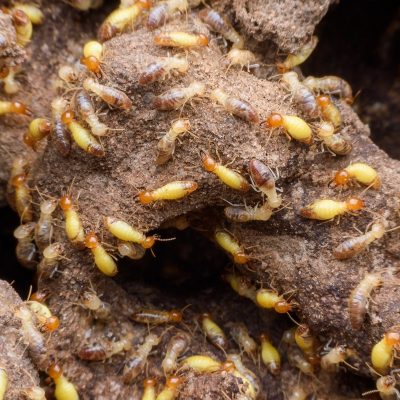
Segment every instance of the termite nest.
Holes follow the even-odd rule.
[[[371,142],[368,127],[357,118],[357,94],[345,79],[335,75],[308,76],[300,69],[318,50],[318,37],[311,31],[297,43],[281,45],[275,31],[264,38],[285,52],[260,51],[260,32],[240,28],[245,21],[238,5],[225,14],[227,4],[189,0],[168,0],[156,3],[145,0],[128,0],[103,5],[97,0],[69,0],[68,5],[9,1],[1,10],[0,21],[6,28],[0,34],[1,121],[7,139],[2,141],[2,163],[7,159],[5,198],[18,217],[19,225],[14,227],[15,256],[32,288],[21,299],[3,282],[0,328],[4,335],[0,357],[0,399],[110,399],[131,398],[145,400],[221,399],[254,400],[258,399],[367,398],[398,399],[400,331],[399,308],[399,165]],[[42,29],[62,21],[64,9],[69,30],[77,17],[85,37],[71,33],[71,40],[39,47]],[[32,81],[30,63],[40,70],[49,49],[66,53],[42,69],[50,74]],[[46,98],[34,101],[38,82],[45,86]]]

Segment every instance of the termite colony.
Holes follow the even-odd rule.
[[[284,333],[280,343],[267,332],[250,332],[245,324],[237,322],[224,323],[222,319],[205,311],[197,315],[195,322],[187,320],[180,309],[139,308],[129,315],[130,322],[151,328],[140,343],[134,343],[131,336],[83,345],[76,356],[87,363],[102,362],[116,356],[125,356],[120,378],[128,386],[143,379],[142,400],[171,400],[177,397],[189,371],[197,375],[229,374],[235,377],[245,399],[261,398],[265,389],[258,375],[252,370],[258,367],[273,377],[279,376],[283,362],[317,381],[320,374],[336,372],[344,365],[352,369],[353,350],[342,344],[324,344],[304,322]],[[136,82],[142,93],[152,92],[154,83],[173,82],[173,78],[188,75],[191,68],[190,52],[206,52],[212,38],[200,33],[164,29],[165,22],[184,15],[201,4],[195,0],[169,0],[153,5],[147,0],[121,0],[121,5],[106,18],[99,28],[98,38],[83,45],[82,56],[75,64],[60,67],[58,74],[60,80],[58,96],[51,101],[51,119],[40,116],[31,120],[23,141],[34,151],[40,152],[47,138],[62,157],[71,157],[73,152],[82,152],[81,156],[107,159],[107,137],[119,135],[97,112],[106,105],[130,117],[136,101],[107,78],[102,62],[109,40],[139,25],[154,33],[153,46],[166,49],[165,55],[142,67]],[[202,135],[182,112],[188,103],[207,98],[219,109],[261,134],[271,134],[278,129],[300,146],[315,148],[318,142],[334,157],[350,156],[354,145],[345,133],[341,111],[342,103],[353,103],[353,95],[349,84],[337,76],[302,78],[298,68],[311,54],[317,44],[317,37],[312,37],[310,42],[276,66],[281,75],[281,84],[301,112],[301,116],[289,114],[278,109],[265,112],[224,88],[196,80],[184,86],[172,86],[162,93],[152,93],[151,106],[158,113],[170,112],[174,117],[154,148],[154,164],[163,169],[174,162],[175,151],[185,151],[186,141],[179,139],[189,134]],[[56,198],[40,194],[40,205],[34,205],[28,179],[30,164],[23,156],[14,160],[7,190],[8,201],[20,216],[21,224],[15,231],[17,259],[25,267],[37,270],[39,280],[54,279],[65,257],[64,251],[67,245],[92,257],[94,265],[104,276],[113,277],[118,273],[117,256],[140,260],[160,237],[118,215],[101,215],[100,223],[103,229],[94,231],[79,206],[79,182],[73,182],[74,190],[69,190]],[[230,166],[230,161],[209,148],[201,148],[196,167],[209,182],[217,183],[227,191],[248,197],[252,205],[230,205],[223,208],[223,221],[216,226],[211,235],[214,242],[228,254],[236,269],[223,272],[223,278],[238,295],[248,299],[265,312],[294,315],[300,307],[293,293],[280,293],[273,286],[244,275],[243,270],[252,263],[253,256],[226,227],[250,222],[265,223],[281,210],[289,200],[277,186],[278,177],[265,159],[251,158],[244,160],[241,172]],[[343,215],[357,213],[368,205],[362,197],[367,190],[379,192],[382,184],[379,172],[363,160],[355,159],[329,177],[329,189],[337,193],[336,197],[317,199],[300,210],[299,216],[326,222]],[[24,339],[31,353],[40,358],[46,351],[46,335],[58,329],[61,321],[45,306],[42,293],[38,292],[14,312],[20,321]],[[249,71],[253,69],[258,57],[245,47],[244,40],[227,19],[211,8],[206,7],[195,13],[206,26],[232,45],[223,58],[227,73],[234,73],[236,67]],[[377,381],[377,390],[382,398],[398,398],[397,381],[391,373],[400,344],[400,327],[394,326],[387,331],[371,350],[371,365],[381,377]],[[180,200],[184,202],[202,190],[201,183],[180,175],[155,187],[140,187],[135,198],[136,206],[147,209]],[[348,310],[349,329],[360,330],[366,318],[370,296],[386,281],[385,272],[373,271],[365,275],[349,295]],[[387,215],[375,219],[367,232],[337,244],[332,253],[334,258],[343,262],[357,256],[390,230]],[[107,324],[115,308],[88,287],[78,299],[78,305],[96,325]],[[46,371],[53,382],[57,399],[79,399],[77,386],[64,375],[60,361],[46,365]],[[183,327],[192,324],[199,328],[219,357],[194,353],[191,348],[192,337]],[[0,102],[0,115],[10,113],[29,115],[29,110],[20,102]],[[158,373],[151,376],[146,373],[147,360],[155,349],[163,354]],[[3,70],[4,90],[9,94],[15,93],[14,70]],[[22,10],[31,23],[41,23],[39,9],[24,3]],[[81,10],[99,7],[101,2],[94,0],[70,0],[69,4]],[[21,47],[29,42],[31,31],[15,21],[17,36]],[[68,243],[54,241],[54,231],[60,217]],[[289,398],[306,398],[309,394],[299,384]],[[0,391],[7,386],[7,372],[0,368]],[[173,331],[166,344],[161,328]],[[363,191],[356,196],[352,194],[359,186]],[[9,12],[20,14],[17,6]],[[103,240],[103,233],[113,241]]]

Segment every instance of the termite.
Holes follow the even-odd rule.
[[[367,310],[368,302],[370,298],[372,291],[377,288],[382,284],[382,279],[381,274],[377,273],[369,273],[365,275],[365,276],[353,290],[350,295],[348,302],[349,311],[349,317],[351,325],[354,330],[360,329],[363,323]]]
[[[396,347],[400,345],[400,334],[394,337],[390,333],[390,329],[383,337],[380,341],[373,346],[371,353],[371,362],[374,369],[383,374],[387,373],[392,364],[394,356],[394,351]]]
[[[32,37],[33,28],[32,23],[27,14],[21,9],[14,9],[12,13],[12,18],[16,33],[17,42],[20,46],[25,47],[30,41]]]
[[[183,381],[181,377],[173,376],[167,378],[166,383],[164,388],[157,396],[156,400],[174,400],[176,397],[178,390],[179,387]]]
[[[338,186],[345,186],[350,184],[354,180],[359,183],[377,190],[381,189],[381,179],[377,172],[374,168],[367,164],[362,162],[357,162],[351,164],[342,170],[341,170],[336,173],[333,182]]]
[[[376,384],[376,391],[370,391],[366,393],[363,393],[363,395],[370,394],[376,392],[378,392],[381,399],[384,400],[396,400],[400,399],[400,391],[396,388],[397,382],[395,377],[391,375],[386,375],[388,376],[383,376],[377,379]]]
[[[52,127],[50,121],[44,118],[36,118],[30,122],[28,130],[23,136],[23,140],[25,144],[35,150],[36,150],[39,142],[46,137],[52,132]]]
[[[141,399],[142,400],[156,400],[156,392],[157,380],[153,378],[148,378],[144,380],[143,385],[143,393]]]
[[[322,95],[317,97],[317,103],[320,109],[325,120],[329,121],[333,124],[335,128],[338,128],[342,123],[342,117],[340,111],[332,101],[329,96],[325,95]]]
[[[71,137],[66,127],[63,123],[61,118],[64,112],[67,108],[67,104],[66,100],[60,97],[56,97],[51,103],[52,112],[53,120],[53,134],[55,141],[55,145],[60,154],[65,157],[69,154],[71,147]]]
[[[250,385],[250,398],[255,399],[259,393],[261,388],[260,386],[260,382],[256,374],[251,371],[250,369],[246,368],[239,354],[228,354],[227,360],[233,362],[235,368],[241,378]]]
[[[39,25],[43,23],[45,18],[43,13],[38,6],[32,3],[23,3],[17,2],[13,4],[13,8],[16,9],[22,10],[28,17],[32,23],[32,24]]]
[[[187,59],[182,57],[176,56],[172,56],[170,57],[165,57],[146,66],[145,68],[139,76],[138,81],[139,85],[147,85],[153,83],[157,81],[163,80],[169,75],[176,71],[180,74],[184,74],[188,71],[189,67],[189,63]]]
[[[65,376],[61,368],[58,364],[51,364],[49,368],[47,373],[53,380],[55,384],[55,392],[54,392],[56,399],[63,400],[79,400],[79,396],[76,388],[74,384],[69,381]]]
[[[203,83],[194,81],[187,87],[174,88],[167,91],[155,97],[153,101],[153,105],[157,110],[166,111],[176,110],[180,108],[185,105],[185,103],[195,97],[203,96],[205,90],[205,86]]]
[[[16,256],[19,263],[26,268],[30,269],[34,269],[37,263],[37,250],[35,244],[32,242],[35,228],[35,223],[30,222],[16,228],[14,232],[14,236],[18,241],[16,248]]]
[[[139,200],[141,204],[146,205],[156,201],[165,200],[179,200],[189,195],[198,189],[198,184],[193,181],[173,181],[159,188],[155,189],[151,191],[143,191],[139,193]]]
[[[63,81],[67,83],[77,83],[81,78],[81,72],[77,67],[77,66],[64,65],[59,68],[58,73],[58,77]]]
[[[281,358],[279,353],[275,346],[272,343],[266,334],[260,335],[261,345],[261,357],[264,364],[268,370],[271,374],[276,375],[280,372],[281,362]]]
[[[248,102],[243,100],[227,94],[223,89],[217,88],[210,93],[210,98],[218,103],[228,112],[250,123],[255,124],[259,124],[260,120],[257,110]]]
[[[227,40],[233,43],[232,48],[242,49],[244,46],[244,40],[242,36],[235,30],[227,18],[223,17],[216,11],[210,8],[205,8],[198,13],[199,18],[205,23],[214,31],[220,34]]]
[[[77,9],[82,11],[86,11],[90,9],[92,5],[93,1],[94,0],[66,0],[65,2],[69,4],[73,7]]]
[[[32,293],[30,297],[29,298],[30,301],[36,301],[40,303],[44,303],[44,302],[47,298],[49,295],[50,294],[46,291],[37,291],[33,293]]]
[[[39,302],[30,300],[27,303],[30,309],[35,315],[40,325],[42,332],[52,332],[59,328],[60,322],[59,318],[51,313],[51,312],[47,306]]]
[[[32,206],[32,197],[27,183],[28,177],[26,173],[22,173],[13,177],[11,180],[11,185],[14,189],[14,202],[15,208],[18,213],[20,217],[22,222],[29,222],[33,219]]]
[[[226,218],[234,222],[239,222],[241,223],[253,221],[268,221],[272,215],[272,210],[267,202],[261,206],[247,207],[241,207],[229,206],[224,208],[224,213]]]
[[[38,386],[34,386],[26,388],[25,388],[21,390],[21,393],[26,399],[31,400],[46,400],[46,395],[45,390]]]
[[[188,119],[178,119],[172,123],[171,127],[167,133],[160,139],[157,145],[157,150],[158,152],[156,162],[158,166],[164,164],[171,158],[175,151],[176,141],[179,135],[181,135],[186,132],[190,129],[190,123]]]
[[[123,372],[123,379],[125,383],[129,383],[133,381],[139,374],[143,372],[144,365],[145,365],[148,357],[153,347],[158,345],[160,341],[160,337],[159,337],[154,334],[150,334],[145,337],[143,344],[140,345],[129,358],[126,362]]]
[[[85,237],[84,242],[86,247],[91,250],[93,255],[95,264],[100,271],[104,274],[108,276],[114,276],[117,274],[118,270],[117,266],[114,260],[106,250],[100,242],[97,236],[94,232],[89,232]]]
[[[218,245],[232,256],[235,263],[240,264],[245,264],[249,262],[249,257],[245,253],[242,247],[236,239],[232,235],[225,231],[219,230],[215,230],[214,237]]]
[[[299,49],[297,53],[289,54],[285,60],[281,63],[277,64],[278,71],[281,73],[284,73],[305,62],[314,50],[318,43],[318,39],[316,36],[312,36],[309,42],[308,42]]]
[[[326,121],[322,121],[318,126],[316,132],[317,136],[321,139],[326,147],[336,155],[345,155],[349,154],[352,150],[352,144],[346,140],[340,132],[335,133],[335,128],[331,122]]]
[[[50,244],[52,238],[53,228],[53,219],[52,215],[57,207],[57,201],[54,199],[47,200],[43,200],[40,205],[40,215],[39,219],[36,224],[34,234],[35,242],[39,249],[39,250],[43,250],[46,246]]]
[[[309,76],[303,80],[303,84],[309,88],[314,91],[319,92],[330,94],[337,94],[342,98],[349,104],[353,103],[353,99],[354,100],[351,87],[348,82],[341,78],[336,76],[331,76],[317,77]]]
[[[101,300],[94,292],[90,291],[85,291],[81,298],[81,303],[86,309],[90,310],[93,315],[95,319],[106,321],[111,317],[111,305]]]
[[[183,332],[179,332],[172,337],[169,341],[167,346],[165,355],[161,365],[165,375],[167,376],[174,372],[177,368],[177,359],[185,353],[189,346],[191,339],[187,333]]]
[[[283,296],[279,295],[276,291],[268,289],[259,289],[257,292],[256,299],[257,305],[263,308],[270,309],[274,309],[278,313],[287,313],[293,309],[293,305],[285,300]]]
[[[92,92],[102,99],[105,102],[111,106],[124,110],[129,111],[132,107],[132,102],[126,94],[120,90],[101,84],[97,82],[92,78],[86,78],[83,82],[83,88],[88,91]]]
[[[226,59],[224,63],[227,67],[227,71],[228,70],[233,66],[238,65],[243,69],[246,65],[249,72],[249,70],[251,65],[256,61],[256,57],[254,53],[248,50],[244,50],[235,48],[232,48],[225,56]]]
[[[103,45],[96,41],[89,41],[84,45],[83,50],[83,56],[80,60],[81,64],[85,65],[88,70],[96,75],[100,75],[101,71],[101,65],[100,61],[102,57],[103,51]]]
[[[28,116],[32,114],[31,113],[27,106],[25,104],[18,101],[0,101],[0,116],[3,115],[9,114],[26,115]]]
[[[222,364],[218,361],[209,356],[201,355],[194,355],[186,358],[181,362],[182,367],[186,367],[198,373],[210,373],[215,372],[221,370]]]
[[[103,136],[107,133],[108,127],[103,123],[99,119],[96,113],[95,109],[90,96],[85,90],[81,90],[76,93],[75,98],[75,108],[80,116],[89,126],[93,135],[98,136]]]
[[[134,321],[139,323],[153,325],[176,324],[180,323],[182,320],[182,312],[174,309],[169,311],[160,310],[152,309],[145,309],[131,314],[130,318]]]
[[[333,250],[333,254],[336,259],[341,260],[345,260],[349,259],[358,255],[363,251],[374,241],[378,239],[382,238],[385,233],[385,225],[384,221],[378,221],[373,224],[370,230],[366,233],[356,237],[351,238],[346,240],[340,244]]]
[[[113,37],[121,33],[129,26],[133,26],[142,12],[146,9],[150,9],[151,3],[149,0],[138,0],[132,5],[128,7],[123,8],[119,8],[115,10],[106,18],[102,24],[99,29],[98,34],[99,39],[103,42],[109,40]]]
[[[62,255],[64,248],[62,243],[56,242],[49,245],[43,249],[42,258],[39,264],[38,263],[37,271],[41,278],[52,276],[58,263],[62,259]]]
[[[121,257],[127,257],[133,260],[138,260],[144,257],[145,253],[145,249],[141,246],[134,243],[128,242],[119,242],[117,246],[118,252]]]
[[[316,99],[312,91],[305,85],[299,81],[298,73],[291,71],[290,72],[284,73],[281,79],[291,93],[294,100],[305,113],[311,117],[317,117],[319,112]]]
[[[296,116],[292,115],[286,115],[275,112],[271,114],[267,120],[262,124],[272,129],[282,127],[289,136],[289,137],[306,144],[309,145],[311,144],[313,140],[312,131],[309,125],[302,119]]]
[[[147,236],[143,233],[130,225],[126,222],[113,217],[104,217],[104,223],[106,227],[112,235],[119,239],[127,242],[131,242],[139,244],[145,249],[151,248],[155,242],[155,236]]]
[[[268,204],[271,208],[277,208],[281,206],[282,202],[281,196],[277,192],[275,184],[275,179],[269,167],[260,161],[256,159],[251,159],[248,164],[249,172],[254,183],[262,193],[266,195]]]
[[[222,277],[228,282],[233,290],[241,296],[245,297],[256,303],[256,288],[248,281],[246,277],[237,275],[233,273],[224,273]]]
[[[15,177],[22,175],[27,173],[29,169],[29,163],[26,157],[18,156],[13,159],[9,178],[7,182],[6,194],[8,203],[14,211],[16,211],[15,196],[15,188],[12,183]]]
[[[304,355],[299,348],[293,346],[287,350],[287,357],[290,364],[291,365],[306,375],[313,375],[314,371],[314,367],[313,366],[307,359]]]
[[[250,186],[246,179],[240,174],[232,169],[225,166],[213,159],[209,154],[205,152],[201,152],[202,165],[205,170],[214,174],[226,185],[232,189],[244,192],[248,191],[250,188]]]
[[[20,89],[21,85],[16,81],[15,76],[19,71],[20,70],[16,67],[12,67],[8,68],[8,74],[4,77],[0,76],[0,80],[4,81],[3,82],[4,88],[5,93],[12,95],[17,93]]]
[[[307,356],[313,356],[315,352],[317,346],[317,342],[315,338],[312,334],[310,328],[305,324],[300,324],[295,331],[294,338],[297,345],[303,352]]]
[[[81,360],[92,361],[103,361],[111,357],[124,351],[130,350],[131,346],[130,340],[125,339],[121,339],[123,340],[115,341],[103,344],[95,344],[87,346],[82,347],[78,352],[78,356]]]
[[[157,28],[161,26],[168,18],[176,12],[184,12],[188,10],[189,5],[187,0],[167,0],[157,4],[157,5],[150,10],[149,16],[147,20],[147,27],[152,30]]]
[[[181,31],[176,31],[172,32],[166,32],[156,35],[154,39],[154,43],[159,46],[168,47],[190,48],[197,47],[203,47],[208,46],[209,41],[208,37],[202,34],[194,34]]]
[[[201,317],[201,325],[203,332],[207,338],[212,344],[220,349],[224,349],[227,347],[228,343],[226,336],[222,329],[212,320],[210,314],[204,312]]]
[[[351,197],[344,201],[340,201],[328,199],[314,201],[313,203],[301,209],[300,215],[306,218],[320,220],[329,220],[335,218],[336,216],[344,214],[350,212],[355,212],[361,210],[364,206],[364,202],[360,199],[356,197]]]
[[[341,362],[345,362],[346,359],[348,354],[346,348],[343,346],[337,346],[332,349],[326,354],[321,357],[321,368],[329,372],[336,372]]]
[[[0,367],[0,400],[2,400],[5,398],[5,394],[7,390],[8,382],[8,377],[7,373],[5,369]]]
[[[246,326],[241,322],[235,323],[228,323],[228,327],[230,331],[230,334],[235,342],[239,346],[240,350],[247,354],[248,356],[254,360],[257,354],[258,346],[254,339],[250,335]]]
[[[285,393],[286,397],[286,400],[305,400],[308,398],[309,394],[309,393],[305,391],[305,390],[302,386],[298,385],[294,385],[294,386],[290,388],[290,392],[289,393]]]
[[[73,243],[80,246],[84,243],[85,236],[82,224],[78,213],[76,207],[73,202],[72,197],[68,194],[67,194],[60,198],[59,204],[64,214],[65,222],[65,228],[68,239]]]

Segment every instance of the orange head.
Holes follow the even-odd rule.
[[[152,6],[153,2],[150,0],[139,0],[136,2],[136,6],[137,5],[143,8],[144,9],[150,9]]]
[[[23,26],[28,25],[30,21],[28,15],[23,11],[19,9],[15,9],[12,14],[13,21],[15,25],[19,26]]]
[[[65,196],[61,197],[60,202],[59,200],[60,207],[63,211],[67,211],[71,209],[73,205],[71,197],[68,195],[63,195]]]
[[[11,185],[15,188],[16,188],[20,187],[26,183],[27,178],[26,174],[19,174],[15,176],[14,176],[11,181]]]
[[[264,123],[266,125],[271,128],[274,128],[282,126],[283,122],[283,118],[281,114],[277,113],[272,113]]]
[[[292,305],[286,301],[287,300],[282,299],[275,304],[274,308],[277,313],[281,313],[283,314],[288,312],[292,310]]]
[[[139,200],[141,203],[141,204],[145,205],[149,204],[153,202],[153,197],[151,193],[152,192],[147,191],[143,191],[139,193]]]
[[[49,295],[49,294],[45,292],[38,291],[33,293],[32,293],[29,299],[31,301],[36,301],[40,303],[44,303],[44,302]]]
[[[308,325],[302,324],[300,324],[296,329],[296,335],[298,335],[303,338],[310,337],[311,335],[310,329],[309,329]]]
[[[282,74],[288,72],[289,68],[284,64],[286,63],[277,63],[276,66],[279,73]]]
[[[221,370],[231,373],[231,372],[235,371],[236,368],[234,362],[230,360],[226,360],[226,361],[222,363],[221,368]]]
[[[346,204],[348,211],[357,211],[361,210],[364,206],[364,201],[356,197],[350,197],[346,202]]]
[[[172,376],[168,378],[167,378],[166,382],[166,386],[171,389],[176,390],[178,386],[182,383],[182,379],[176,376]]]
[[[342,170],[340,171],[339,171],[335,174],[334,181],[337,186],[343,186],[349,183],[350,179],[350,177],[347,171],[343,170]]]
[[[245,264],[249,262],[249,258],[244,252],[240,251],[241,252],[235,253],[233,259],[234,257],[234,262],[238,264]]]
[[[90,56],[86,57],[82,57],[80,60],[80,63],[86,66],[87,69],[92,72],[96,74],[99,74],[100,72],[100,61],[94,56]]]
[[[147,378],[149,379],[145,379],[143,385],[146,390],[146,388],[155,387],[157,383],[157,380],[153,378]]]
[[[60,325],[60,321],[58,317],[53,315],[53,316],[50,317],[46,319],[45,323],[43,325],[42,329],[46,332],[52,332],[56,330]]]
[[[269,342],[270,340],[267,334],[263,333],[259,336],[261,342]]]
[[[206,153],[202,153],[201,156],[202,161],[204,169],[207,171],[211,172],[214,171],[217,166],[217,163],[210,155]]]
[[[62,122],[67,125],[73,121],[75,117],[75,115],[74,111],[70,110],[66,110],[62,115],[61,118]]]
[[[400,331],[391,331],[389,330],[385,335],[385,342],[390,346],[396,346],[400,345]]]
[[[182,320],[182,312],[180,310],[176,310],[174,309],[170,311],[169,310],[168,314],[170,321],[176,323],[180,323]]]
[[[23,142],[29,147],[34,148],[35,146],[35,141],[32,137],[29,132],[26,132],[23,136]]]
[[[319,107],[323,109],[331,104],[331,100],[329,96],[325,95],[320,95],[322,96],[318,96],[316,100]]]
[[[148,249],[152,247],[154,244],[156,239],[155,236],[148,236],[150,237],[146,237],[146,238],[141,244],[141,245],[144,249]]]
[[[198,45],[201,46],[208,46],[209,42],[209,40],[207,36],[203,34],[199,34],[198,37],[197,42],[198,40]]]
[[[16,101],[15,101],[11,103],[10,112],[17,114],[25,115],[29,115],[28,116],[32,114],[31,112],[26,105],[20,102]]]
[[[8,75],[10,71],[8,67],[4,66],[0,68],[0,79],[3,79],[8,76]]]
[[[61,377],[63,373],[62,368],[56,363],[52,364],[51,364],[47,372],[49,376],[53,379],[56,379]]]
[[[96,234],[94,232],[90,232],[85,236],[84,243],[85,247],[92,249],[96,248],[99,244],[99,241]]]

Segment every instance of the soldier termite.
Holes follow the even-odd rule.
[[[159,188],[155,189],[151,191],[143,191],[139,193],[139,200],[141,204],[146,205],[156,201],[165,200],[179,200],[189,195],[198,189],[198,184],[193,181],[173,181]]]
[[[184,106],[186,102],[187,102],[195,97],[203,96],[205,91],[205,85],[200,82],[192,82],[189,86],[185,87],[171,89],[155,97],[153,101],[153,106],[158,110],[165,111],[169,111],[176,110]]]
[[[53,122],[53,134],[56,148],[59,153],[65,157],[69,154],[71,147],[71,137],[66,127],[63,123],[61,118],[63,114],[67,108],[67,104],[66,100],[60,97],[56,97],[51,103]]]
[[[73,243],[81,247],[84,241],[85,236],[82,224],[78,213],[76,207],[73,202],[71,195],[67,194],[60,198],[59,203],[64,215],[65,221],[65,228],[68,239]]]
[[[182,312],[174,309],[169,311],[160,310],[152,309],[144,309],[142,310],[131,314],[130,318],[134,321],[139,323],[153,325],[176,324],[182,322]]]
[[[185,353],[189,346],[191,339],[187,333],[183,332],[179,332],[173,336],[172,336],[168,343],[165,355],[161,365],[165,375],[167,376],[174,372],[177,368],[177,359]]]
[[[335,128],[331,122],[323,121],[317,126],[316,132],[317,135],[323,142],[326,147],[332,152],[337,155],[346,155],[350,153],[352,149],[352,144],[346,140],[340,132],[335,133]]]
[[[268,221],[272,215],[272,210],[267,202],[261,206],[247,207],[240,207],[230,206],[224,208],[224,213],[226,218],[234,222],[239,222],[241,223],[253,221]]]
[[[164,80],[168,76],[176,72],[180,74],[185,74],[189,68],[189,64],[187,59],[182,57],[176,56],[169,57],[165,57],[146,66],[145,68],[139,76],[138,81],[139,85],[147,85],[153,83],[157,81]]]
[[[89,92],[92,92],[102,99],[105,102],[111,106],[124,110],[129,111],[132,107],[132,102],[126,94],[120,90],[101,84],[97,82],[92,78],[86,78],[83,82],[83,88]]]
[[[362,162],[357,162],[351,164],[342,170],[338,171],[335,175],[334,180],[335,185],[340,186],[345,186],[350,184],[353,180],[366,186],[368,186],[378,191],[381,187],[381,179],[377,172],[374,168],[367,164]]]
[[[223,17],[216,11],[210,8],[205,8],[199,12],[198,15],[203,22],[210,26],[212,30],[220,34],[227,40],[233,43],[232,48],[242,49],[244,46],[244,40],[242,36],[235,30],[227,18]]]
[[[336,216],[351,212],[360,211],[364,206],[364,202],[360,199],[355,197],[351,197],[345,201],[340,201],[328,199],[314,201],[313,203],[301,209],[300,215],[306,218],[320,220],[329,220],[335,218]]]
[[[21,9],[14,9],[12,13],[12,18],[16,33],[17,38],[17,42],[20,46],[25,47],[30,41],[32,37],[33,28],[32,23],[27,14]]]
[[[160,341],[160,337],[159,337],[154,334],[150,334],[145,337],[144,341],[129,357],[126,362],[123,372],[123,379],[125,383],[129,383],[133,381],[143,370],[145,364],[150,353],[154,346],[158,345]]]
[[[92,291],[85,291],[81,297],[81,302],[82,306],[89,310],[91,312],[95,319],[106,321],[111,317],[111,305],[103,301]]]
[[[282,203],[281,196],[277,193],[275,184],[275,180],[274,176],[269,168],[265,164],[260,161],[256,159],[251,159],[248,164],[249,171],[252,179],[254,183],[261,192],[267,196],[268,205],[272,208],[278,208]]]
[[[209,154],[205,152],[201,152],[201,156],[203,167],[205,170],[214,174],[226,185],[231,188],[240,191],[245,192],[249,190],[250,186],[246,179],[241,175],[237,172],[223,165],[212,158]]]
[[[105,343],[84,346],[78,350],[78,356],[81,360],[92,361],[103,361],[111,357],[124,351],[130,350],[131,346],[130,341],[126,339],[122,339],[122,340]]]
[[[382,284],[382,277],[380,273],[368,273],[358,284],[353,290],[350,295],[348,302],[349,311],[349,317],[352,328],[356,330],[360,329],[363,323],[367,310],[368,302],[370,298],[372,291],[377,288]]]
[[[57,364],[51,364],[48,370],[48,374],[53,380],[55,384],[55,395],[56,399],[64,400],[68,399],[69,400],[79,400],[79,396],[77,391],[75,385],[68,380],[63,373],[61,367]]]
[[[228,112],[250,123],[255,124],[259,124],[260,120],[257,110],[249,103],[245,101],[235,97],[228,95],[223,89],[217,88],[210,93],[210,98],[218,103]]]
[[[228,343],[226,336],[222,329],[212,320],[210,314],[204,312],[201,317],[201,325],[203,332],[208,340],[215,346],[220,349],[224,349],[227,347]]]
[[[109,15],[106,18],[100,27],[98,33],[98,38],[103,42],[109,40],[113,37],[121,33],[129,26],[133,26],[142,12],[146,9],[150,8],[151,2],[147,0],[137,0],[133,5],[123,8],[119,8],[115,10]]]
[[[31,241],[33,240],[35,225],[37,224],[30,222],[16,228],[14,232],[14,236],[18,241],[16,248],[16,256],[19,263],[26,268],[30,269],[34,269],[37,263],[37,250],[35,244]]]
[[[246,353],[254,361],[256,357],[258,346],[254,339],[251,337],[247,328],[242,322],[234,323],[232,322],[227,324],[230,334],[242,352]]]
[[[281,358],[279,353],[266,334],[260,335],[261,345],[261,357],[264,364],[268,370],[271,374],[276,375],[280,372],[281,364]]]
[[[285,60],[281,63],[277,63],[277,67],[280,73],[284,73],[290,70],[306,61],[316,47],[318,43],[318,39],[316,36],[312,36],[309,42],[308,42],[299,49],[297,53],[289,54]]]
[[[242,247],[236,239],[232,235],[225,231],[219,230],[215,230],[214,237],[218,245],[226,251],[232,256],[235,263],[240,264],[245,264],[249,262],[249,257],[245,253]]]
[[[26,115],[28,116],[32,114],[31,113],[27,106],[25,104],[18,101],[0,101],[0,116],[3,115],[9,114]]]
[[[317,77],[309,76],[303,80],[303,84],[312,90],[316,92],[320,92],[330,94],[336,94],[340,96],[343,100],[350,104],[354,101],[351,87],[348,82],[341,78],[336,76],[331,76]]]
[[[197,47],[203,47],[208,46],[209,41],[206,35],[200,34],[194,34],[181,31],[176,31],[172,32],[166,32],[156,35],[154,39],[154,43],[159,46],[168,47],[190,48]]]
[[[159,3],[154,7],[150,10],[147,22],[147,27],[152,30],[155,29],[165,23],[168,18],[172,16],[176,12],[186,12],[189,6],[188,1],[186,0],[167,0]]]
[[[342,117],[340,111],[332,101],[329,96],[323,95],[317,97],[317,103],[320,109],[325,120],[329,121],[333,124],[335,128],[338,128],[342,123]]]
[[[233,66],[239,65],[242,68],[247,67],[248,72],[252,65],[256,60],[256,57],[254,53],[248,50],[244,50],[235,48],[233,48],[223,57],[227,59],[223,62],[227,67],[227,71]]]
[[[299,81],[298,74],[293,71],[282,74],[282,81],[287,87],[290,92],[291,92],[293,99],[305,113],[311,117],[317,117],[319,112],[316,99],[313,93],[309,88]]]
[[[186,132],[190,129],[190,123],[188,119],[178,119],[172,123],[171,127],[167,133],[161,138],[157,145],[157,150],[158,152],[156,161],[157,165],[161,165],[166,163],[170,159],[174,153],[175,149],[175,144],[178,136]]]
[[[35,229],[35,242],[39,249],[39,250],[43,250],[46,246],[50,244],[52,236],[53,230],[53,219],[52,215],[57,207],[57,201],[54,199],[50,199],[44,200],[40,203],[40,215],[39,219],[36,224]]]
[[[50,121],[44,118],[36,118],[30,122],[28,130],[23,136],[23,140],[25,144],[35,150],[36,150],[39,142],[46,137],[52,132],[52,127]]]

